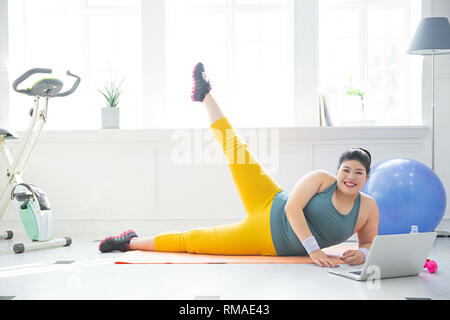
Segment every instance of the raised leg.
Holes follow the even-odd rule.
[[[212,122],[210,126],[213,134],[216,140],[222,148],[225,155],[236,187],[248,215],[264,211],[270,204],[275,195],[283,189],[280,186],[271,176],[249,149],[248,145],[240,138],[236,131],[221,111],[211,94],[207,94],[204,101],[211,121]]]
[[[224,115],[222,111],[217,103],[211,94],[207,94],[204,99],[203,102],[206,108],[209,117],[210,123],[211,124],[224,117]]]

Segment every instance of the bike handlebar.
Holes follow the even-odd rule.
[[[52,73],[52,69],[44,68],[34,68],[29,70],[22,75],[13,82],[13,88],[16,92],[25,94],[29,95],[33,95],[30,89],[18,89],[19,84],[20,84],[31,76],[38,73]],[[81,78],[76,75],[72,74],[69,70],[65,73],[69,76],[76,78],[76,80],[71,89],[68,90],[58,94],[54,96],[56,97],[62,97],[67,96],[73,93],[77,88],[81,80]]]
[[[21,93],[28,94],[30,90],[26,89],[19,89],[17,88],[19,84],[20,84],[27,79],[32,75],[38,73],[51,73],[52,71],[51,69],[39,68],[34,68],[29,70],[22,75],[13,82],[13,88],[16,92]]]
[[[73,84],[72,88],[64,92],[60,93],[55,96],[59,97],[62,97],[67,96],[73,93],[77,88],[81,80],[81,79],[79,76],[72,74],[69,70],[65,73],[69,76],[76,78],[76,82]]]

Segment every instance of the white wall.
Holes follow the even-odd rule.
[[[57,131],[44,132],[27,171],[24,176],[26,181],[41,186],[48,195],[57,219],[202,219],[239,219],[245,214],[221,149],[213,138],[209,129],[189,130],[166,130],[123,131],[87,131],[79,132]],[[365,146],[372,152],[374,163],[390,158],[408,157],[430,165],[428,136],[429,127],[397,128],[355,128],[329,128],[237,129],[256,156],[283,188],[290,191],[299,178],[314,169],[323,169],[335,174],[337,159],[343,150],[352,146]],[[15,214],[10,210],[3,219],[16,219]],[[12,144],[16,151],[19,141]],[[179,160],[187,159],[186,164]]]
[[[0,0],[0,128],[9,127],[9,92],[10,88],[9,83],[7,65],[9,52],[8,54],[8,0]]]
[[[197,218],[238,219],[245,213],[224,160],[217,164],[174,164],[172,153],[178,142],[171,140],[173,131],[169,130],[122,131],[45,132],[33,156],[25,177],[27,181],[41,186],[48,194],[57,220],[86,219],[114,220],[127,219],[192,219]],[[273,177],[287,190],[291,189],[299,177],[312,170],[320,168],[334,172],[337,158],[340,152],[348,146],[367,146],[374,156],[374,163],[393,157],[410,157],[431,166],[430,116],[430,61],[425,57],[423,69],[423,105],[425,126],[409,128],[288,128],[278,130],[279,142],[276,160],[270,158],[262,164],[273,167]],[[450,198],[450,150],[449,146],[450,128],[448,121],[450,117],[450,55],[436,58],[436,170],[443,182]],[[424,16],[450,16],[450,0],[423,0]],[[221,157],[221,151],[212,140],[208,130],[203,130],[206,137],[201,152],[213,151]],[[257,143],[249,143],[251,149],[271,144],[258,139]],[[1,65],[5,58],[4,53],[0,57],[0,78],[7,76]],[[17,218],[9,210],[4,217],[8,222]],[[6,115],[5,105],[0,105],[0,118]],[[0,82],[0,96],[4,96],[5,86]],[[5,12],[0,9],[0,22],[5,20]],[[7,0],[0,0],[0,6],[5,6]],[[446,218],[450,218],[450,212],[447,207]],[[0,48],[5,47],[5,43],[0,43]],[[190,130],[193,136],[196,130]],[[273,164],[278,161],[278,168]],[[246,133],[244,129],[237,130]]]
[[[446,218],[450,218],[450,165],[450,139],[450,128],[449,124],[450,116],[450,55],[435,56],[435,171],[442,181],[447,193],[447,203]],[[422,90],[423,119],[425,124],[431,124],[431,57],[425,57],[423,65]],[[450,0],[424,0],[422,8],[423,17],[435,16],[446,17],[450,19]]]

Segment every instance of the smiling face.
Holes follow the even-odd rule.
[[[364,185],[367,180],[367,173],[365,168],[363,164],[356,160],[347,160],[343,161],[337,172],[337,186],[341,192],[347,195],[354,195],[358,193],[362,189]]]

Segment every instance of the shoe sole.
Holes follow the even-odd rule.
[[[194,87],[191,94],[191,100],[195,102],[198,100],[195,100],[196,88],[197,90],[196,84],[195,73],[197,69],[197,68],[200,64],[200,62],[196,64],[194,68],[192,73],[192,77],[194,85]]]

